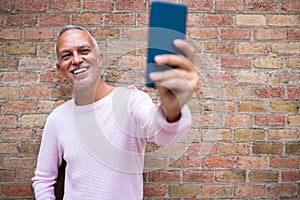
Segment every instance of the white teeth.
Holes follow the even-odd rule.
[[[78,74],[86,71],[88,69],[86,68],[82,68],[78,69],[73,72],[74,74]]]

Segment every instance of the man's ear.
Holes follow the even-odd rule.
[[[61,71],[61,67],[59,63],[56,63],[56,67],[59,72]]]
[[[98,57],[98,61],[99,63],[103,63],[103,53],[99,53]]]

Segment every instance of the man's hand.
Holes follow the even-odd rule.
[[[186,104],[193,93],[197,88],[198,84],[200,80],[200,73],[196,68],[193,63],[194,59],[194,48],[190,44],[183,40],[174,40],[175,47],[182,51],[186,56],[171,54],[159,55],[155,57],[155,62],[159,65],[174,66],[178,67],[173,69],[160,72],[154,72],[150,74],[151,80],[155,83],[158,90],[158,94],[163,107],[166,113],[167,119],[170,122],[174,122],[180,119],[181,113],[181,108]]]

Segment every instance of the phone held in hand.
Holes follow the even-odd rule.
[[[155,55],[166,54],[184,54],[178,50],[174,47],[173,42],[176,39],[185,39],[186,31],[186,22],[187,8],[184,4],[170,3],[171,2],[152,1],[150,9],[150,19],[149,30],[147,59],[146,80],[146,86],[151,88],[155,88],[155,84],[150,80],[149,75],[151,72],[167,70],[177,66],[163,66],[155,64],[154,59]]]

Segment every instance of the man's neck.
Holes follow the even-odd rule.
[[[76,91],[74,91],[75,97],[75,101],[76,105],[81,106],[87,105],[95,102],[101,99],[106,96],[111,92],[113,91],[114,87],[111,86],[107,84],[100,78],[99,78],[96,84],[90,87],[85,89],[81,89]]]

